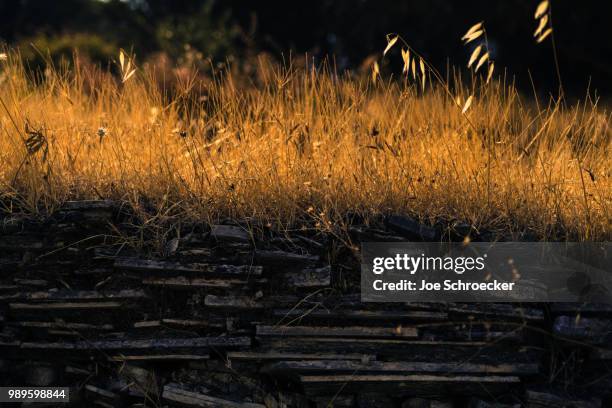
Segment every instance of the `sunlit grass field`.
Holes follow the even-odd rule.
[[[487,85],[482,78],[451,75],[446,87],[428,79],[426,85],[401,76],[380,75],[374,84],[371,77],[339,73],[325,66],[279,66],[260,60],[256,74],[247,79],[225,72],[207,78],[190,73],[162,81],[154,66],[136,67],[128,58],[119,75],[75,61],[69,68],[48,66],[42,73],[26,69],[17,54],[10,52],[0,64],[0,195],[4,211],[50,211],[70,199],[118,199],[140,208],[146,203],[162,214],[179,214],[190,220],[214,221],[226,217],[288,228],[308,221],[320,228],[331,228],[348,214],[362,214],[368,220],[388,213],[406,213],[430,224],[442,220],[472,223],[476,227],[517,233],[528,231],[538,239],[610,240],[611,206],[610,114],[592,98],[571,104],[553,98],[539,101],[520,94],[509,82],[495,75]],[[471,106],[463,113],[461,107],[471,94]]]

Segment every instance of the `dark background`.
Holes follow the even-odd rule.
[[[532,36],[536,23],[532,17],[538,0],[334,0],[303,1],[203,0],[0,0],[0,40],[19,46],[25,58],[35,64],[38,57],[29,44],[35,43],[39,49],[50,49],[54,57],[70,54],[75,45],[93,61],[104,63],[116,56],[118,47],[134,50],[140,61],[162,56],[174,64],[199,64],[204,71],[210,64],[206,61],[242,63],[264,52],[279,60],[307,53],[317,61],[332,54],[338,69],[359,68],[369,56],[381,52],[385,45],[385,33],[399,32],[408,42],[443,71],[448,60],[453,65],[464,66],[470,52],[459,39],[469,26],[481,20],[485,22],[498,69],[507,68],[509,78],[514,78],[522,89],[531,92],[531,84],[527,73],[530,69],[539,92],[549,92],[557,87],[550,40],[537,46]],[[554,25],[562,75],[566,91],[582,97],[589,88],[606,98],[612,88],[612,22],[612,2],[552,0]]]

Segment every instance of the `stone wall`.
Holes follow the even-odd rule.
[[[612,307],[604,305],[544,304],[366,304],[359,302],[359,265],[343,254],[347,251],[335,237],[307,230],[278,233],[260,230],[256,235],[240,225],[177,224],[159,238],[130,212],[114,202],[68,202],[61,210],[49,215],[4,214],[0,218],[0,386],[70,386],[72,406],[133,407],[181,406],[202,407],[494,407],[517,406],[542,407],[603,407],[612,402]],[[405,217],[393,217],[381,228],[353,225],[349,228],[356,244],[361,240],[397,240],[436,233]]]

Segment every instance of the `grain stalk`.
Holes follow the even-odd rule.
[[[553,27],[553,23],[552,6],[549,0],[544,0],[539,3],[534,14],[534,18],[538,23],[533,35],[537,43],[541,43],[550,36],[554,63],[557,77],[559,83],[558,98],[559,101],[563,101],[565,94],[557,52],[557,48],[555,40],[555,35]]]

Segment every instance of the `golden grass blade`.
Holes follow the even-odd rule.
[[[486,84],[490,84],[489,83],[492,78],[494,71],[494,62],[491,62],[489,66],[488,72],[486,80]]]
[[[375,61],[373,65],[372,74],[372,82],[375,84],[380,73],[379,66],[377,62]]]
[[[385,56],[390,49],[395,45],[398,40],[399,37],[397,35],[393,37],[388,37],[388,43],[384,51],[383,52],[383,56]]]
[[[534,17],[536,19],[540,18],[548,9],[549,5],[549,1],[547,0],[540,2],[537,7],[535,12]]]
[[[422,88],[423,92],[425,90],[426,80],[426,75],[425,64],[422,58],[420,58],[420,64],[421,78]]]
[[[550,28],[546,30],[541,36],[537,38],[537,43],[541,43],[543,41],[552,33],[553,29],[551,28]]]
[[[136,71],[136,69],[131,70],[127,75],[125,75],[122,81],[124,84],[128,79],[129,81],[129,78],[133,76],[133,75]]]
[[[473,41],[483,35],[484,31],[482,30],[480,30],[473,33],[465,39],[465,44],[467,44]]]
[[[411,63],[411,67],[412,75],[413,79],[416,79],[416,62],[414,58],[413,58]]]
[[[462,114],[464,114],[467,112],[471,105],[473,100],[473,96],[471,94],[466,101],[462,109]]]
[[[478,62],[477,67],[476,65],[475,71],[477,72],[482,65],[487,61],[489,57],[489,53],[487,52],[484,54],[483,54]]]
[[[534,38],[539,36],[542,32],[548,22],[548,15],[544,15],[539,21],[539,24],[533,35]]]
[[[410,54],[409,50],[402,49],[402,57],[404,64],[403,69],[403,73],[407,74],[409,70],[410,62]]]
[[[465,40],[471,36],[472,34],[481,29],[481,28],[483,24],[484,23],[480,22],[475,24],[464,34],[464,36],[460,39]]]
[[[479,46],[475,48],[470,57],[467,67],[470,68],[473,63],[475,62],[479,55],[482,48],[482,45],[479,45]]]
[[[120,66],[122,71],[124,71],[125,56],[124,53],[123,49],[120,49],[119,56]]]

